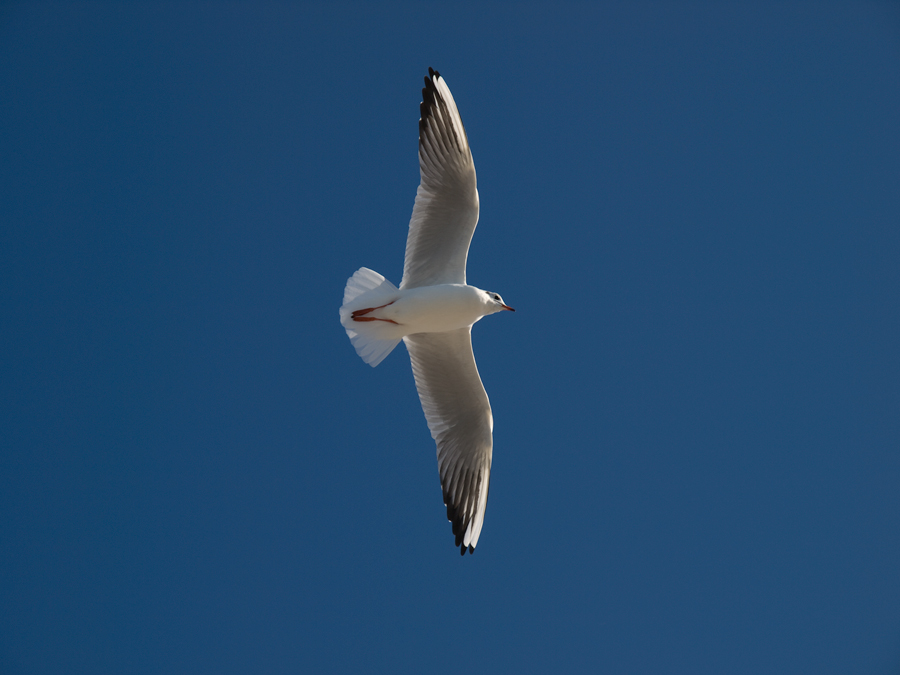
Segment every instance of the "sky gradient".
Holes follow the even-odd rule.
[[[73,673],[474,673],[897,674],[900,661],[900,11],[895,3],[532,3],[526,4],[4,3],[0,10],[0,672],[11,675]],[[482,215],[469,254],[468,282],[500,294],[517,312],[484,319],[473,330],[474,349],[495,419],[490,501],[476,554],[460,558],[442,504],[434,451],[403,346],[373,370],[357,357],[337,318],[345,280],[362,265],[400,282],[406,233],[418,182],[417,127],[422,80],[431,65],[446,78],[466,126],[478,176]]]

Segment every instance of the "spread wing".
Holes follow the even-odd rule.
[[[448,87],[439,73],[429,68],[429,77],[425,79],[419,126],[419,157],[421,178],[409,227],[401,289],[449,283],[466,284],[465,270],[468,248],[478,220],[479,208],[475,169],[465,130],[456,105]]]
[[[448,332],[412,334],[403,338],[409,352],[418,393],[432,436],[436,440],[438,465],[444,501],[461,554],[474,551],[482,529],[488,494],[492,453],[492,416],[490,404],[477,370],[471,343],[471,331],[468,327]]]

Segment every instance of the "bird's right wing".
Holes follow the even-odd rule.
[[[429,77],[425,79],[419,126],[419,157],[421,178],[409,227],[401,289],[451,283],[466,284],[465,268],[469,245],[478,221],[479,205],[474,164],[463,124],[453,97],[440,74],[429,68]]]
[[[409,352],[419,397],[432,435],[437,444],[437,457],[443,496],[456,544],[463,554],[474,551],[482,529],[488,494],[492,453],[492,415],[489,401],[477,370],[471,343],[471,326],[449,332],[411,334],[403,338]]]

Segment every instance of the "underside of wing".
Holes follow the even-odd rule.
[[[437,459],[444,501],[457,545],[463,554],[474,551],[482,529],[488,494],[492,453],[492,417],[490,404],[477,370],[472,349],[470,327],[448,332],[412,334],[403,338],[409,352],[419,397],[432,435],[437,445]]]
[[[465,271],[468,248],[478,220],[479,206],[474,165],[465,130],[455,102],[448,87],[439,73],[429,68],[429,77],[425,78],[419,126],[419,158],[421,179],[409,228],[401,289],[448,283],[465,283]]]

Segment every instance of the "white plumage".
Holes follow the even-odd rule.
[[[402,339],[407,346],[419,396],[437,451],[438,465],[445,506],[461,553],[474,552],[483,526],[490,478],[493,422],[489,400],[479,377],[471,344],[471,326],[485,315],[512,308],[504,304],[501,296],[466,285],[466,261],[469,245],[478,220],[479,205],[474,164],[460,115],[449,89],[440,74],[430,69],[423,88],[419,140],[420,183],[409,228],[403,276],[399,289],[376,272],[362,267],[347,281],[340,318],[357,353],[369,364],[376,367]]]

